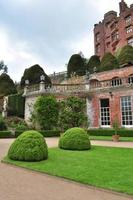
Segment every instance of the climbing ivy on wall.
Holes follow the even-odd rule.
[[[8,116],[13,116],[24,117],[24,112],[25,102],[25,98],[21,96],[23,95],[20,94],[14,94],[16,95],[12,95],[8,96]]]

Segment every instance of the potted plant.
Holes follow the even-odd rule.
[[[112,140],[116,142],[120,141],[119,140],[119,136],[120,138],[119,134],[118,136],[119,124],[117,117],[113,122],[112,126],[113,124],[113,128],[115,132],[115,133],[116,134],[112,135]]]

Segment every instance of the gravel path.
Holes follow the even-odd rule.
[[[133,199],[133,197],[131,197],[124,195],[119,194],[114,192],[110,192],[105,190],[99,190],[93,187],[84,186],[84,185],[76,183],[59,178],[54,177],[39,173],[34,172],[20,168],[19,168],[1,163],[0,164],[0,200],[82,200],[90,200],[129,200]],[[0,159],[5,155],[10,144],[13,140],[4,139],[6,140],[1,139],[0,142]],[[57,138],[51,138],[47,139],[48,146],[52,147],[53,146],[57,146],[58,141]],[[110,142],[94,141],[91,143],[98,145],[108,146],[112,145],[116,146],[117,145]],[[133,148],[133,143],[127,143],[121,142],[123,143],[116,143],[121,146],[125,145],[127,147]]]

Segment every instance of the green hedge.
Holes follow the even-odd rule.
[[[58,130],[38,130],[38,132],[39,132],[45,137],[53,137],[60,136],[60,131]],[[17,137],[25,131],[26,130],[16,130],[15,133],[15,137]]]
[[[114,135],[115,131],[112,129],[90,129],[87,131],[89,135],[98,136],[110,136]],[[123,137],[133,137],[133,130],[131,129],[119,129],[118,132],[119,135]]]
[[[60,131],[58,130],[40,130],[37,132],[39,132],[45,137],[53,137],[60,136]]]
[[[21,94],[14,94],[16,95],[12,95],[8,96],[8,116],[11,116],[24,117],[25,100],[24,96],[23,98]]]
[[[13,138],[13,137],[11,133],[11,131],[0,131],[0,138]]]
[[[25,131],[26,130],[15,130],[15,139],[17,137]]]

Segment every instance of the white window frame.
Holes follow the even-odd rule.
[[[111,127],[111,125],[104,125],[102,124],[102,110],[101,109],[103,108],[101,107],[101,100],[103,100],[103,99],[101,99],[99,100],[99,107],[100,107],[100,127],[110,128]],[[105,115],[103,116],[105,118],[107,117],[108,118],[109,117],[109,120],[107,120],[107,121],[109,121],[110,123],[111,124],[111,119],[110,116],[111,116],[111,113],[110,113],[110,106],[109,107],[103,107],[104,109],[109,109],[109,115]],[[110,101],[109,98],[107,98],[109,100],[109,103],[110,103]],[[108,111],[106,111],[106,114],[108,113]],[[106,121],[106,120],[105,120]]]
[[[132,26],[128,26],[126,29],[126,33],[129,33],[133,31],[133,30]]]
[[[122,79],[118,77],[114,78],[111,80],[111,86],[114,87],[121,86],[122,84]]]
[[[120,99],[120,103],[121,109],[120,107],[121,113],[121,125],[122,127],[131,128],[133,127],[133,115],[132,104],[132,96],[128,95],[129,96],[121,96]],[[132,115],[129,115],[128,114],[128,119],[129,117],[130,116],[132,116],[132,125],[123,124],[123,116],[122,111],[123,113],[122,104],[122,98],[126,97],[124,98],[129,97],[130,97],[131,105],[131,111]],[[130,110],[127,111],[130,112]],[[126,119],[125,122],[127,121]],[[126,116],[126,115],[125,114],[125,116]],[[131,120],[129,120],[129,121],[130,121]]]

